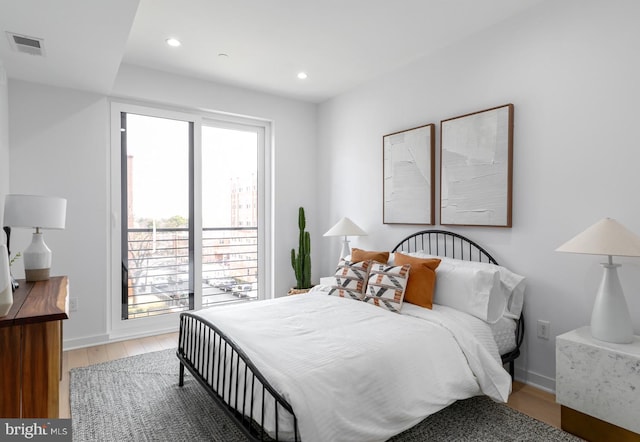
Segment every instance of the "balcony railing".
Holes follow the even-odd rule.
[[[189,310],[192,283],[189,274],[189,230],[185,228],[129,228],[128,233],[128,259],[127,318],[135,318]],[[202,237],[202,303],[203,307],[219,304],[244,301],[257,299],[257,277],[258,273],[257,252],[257,227],[232,227],[212,228],[203,228]]]

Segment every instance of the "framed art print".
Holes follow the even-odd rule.
[[[513,122],[514,108],[513,103],[441,121],[440,225],[451,225],[512,227],[512,188]]]
[[[422,126],[390,134],[383,136],[383,224],[420,224],[433,225],[435,220],[434,212],[435,140],[435,123]]]

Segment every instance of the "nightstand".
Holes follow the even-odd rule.
[[[615,344],[596,340],[591,336],[590,327],[583,327],[561,335],[556,338],[556,401],[561,404],[561,423],[562,429],[590,441],[640,441],[640,336],[636,336],[631,344]]]

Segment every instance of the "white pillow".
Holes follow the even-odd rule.
[[[506,308],[503,316],[518,320],[522,312],[526,281],[525,277],[517,274],[502,266],[484,262],[470,261],[438,256],[429,254],[422,251],[409,253],[409,255],[424,258],[441,258],[441,264],[436,272],[438,278],[438,270],[442,270],[442,264],[447,263],[457,266],[462,266],[480,269],[498,269],[500,277],[500,284],[504,295],[506,299]]]
[[[441,262],[436,271],[436,281],[433,300],[434,303],[448,306],[472,315],[489,323],[495,323],[503,316],[507,303],[500,282],[500,275],[498,269],[483,269],[464,266],[457,266],[447,262]]]

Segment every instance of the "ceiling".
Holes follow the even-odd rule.
[[[9,77],[30,81],[109,94],[121,62],[313,102],[320,102],[492,26],[544,0],[179,0],[0,0],[0,58]],[[44,39],[45,57],[40,57],[13,51],[5,31]],[[169,47],[164,41],[169,37],[175,37],[183,43],[179,48]],[[309,75],[304,81],[296,77],[301,70]]]

